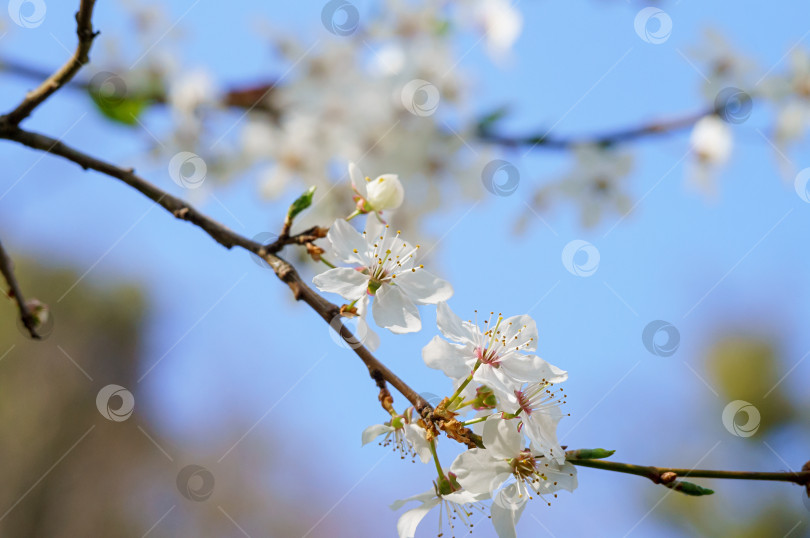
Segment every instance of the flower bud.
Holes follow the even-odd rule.
[[[396,174],[384,174],[371,181],[367,181],[366,185],[367,195],[366,200],[375,211],[380,211],[397,209],[402,203],[404,198],[404,189]]]

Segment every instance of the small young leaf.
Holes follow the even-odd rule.
[[[288,221],[292,222],[293,219],[300,213],[309,207],[310,207],[316,187],[312,186],[294,201],[289,207],[287,217]]]
[[[712,490],[693,483],[681,480],[677,480],[672,482],[664,484],[667,487],[676,491],[692,496],[699,496],[710,495],[715,492]]]
[[[567,457],[571,459],[603,459],[612,456],[615,452],[615,450],[610,450],[599,448],[594,449],[580,449],[572,451],[566,453]]]

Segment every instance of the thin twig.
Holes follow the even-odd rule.
[[[540,135],[513,136],[497,134],[488,129],[479,129],[478,136],[483,141],[508,147],[527,146],[560,150],[567,150],[577,146],[586,145],[594,145],[606,147],[652,135],[659,135],[672,133],[690,128],[702,118],[708,115],[723,112],[715,107],[701,112],[670,120],[653,122],[633,127],[596,135],[592,135],[577,137],[554,137],[547,132]]]
[[[653,483],[662,484],[670,482],[677,478],[707,478],[790,482],[800,485],[810,485],[810,470],[804,470],[800,472],[762,472],[730,471],[644,466],[598,459],[587,459],[567,458],[568,462],[575,465],[640,476],[650,479]],[[565,454],[572,454],[571,450]]]
[[[89,63],[89,52],[94,39],[99,34],[93,31],[92,22],[92,16],[95,0],[81,0],[79,9],[76,14],[78,42],[76,50],[71,58],[60,68],[34,90],[28,93],[21,103],[11,112],[0,118],[0,122],[17,125],[32,113],[34,109],[71,80],[84,64]]]
[[[9,287],[8,294],[16,303],[18,307],[20,318],[32,338],[37,339],[42,339],[37,330],[38,320],[31,310],[23,295],[14,273],[13,263],[0,241],[0,274],[2,274]]]

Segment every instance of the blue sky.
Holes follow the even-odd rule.
[[[768,132],[770,112],[756,107],[750,120],[734,128],[735,152],[720,177],[720,196],[710,201],[685,186],[687,135],[680,134],[637,142],[631,193],[643,202],[623,221],[610,214],[596,229],[582,230],[573,207],[561,205],[519,237],[511,231],[515,212],[522,211],[532,183],[544,181],[566,168],[568,157],[543,150],[505,154],[521,171],[521,184],[515,197],[484,197],[481,203],[431,217],[427,226],[440,238],[433,269],[453,283],[456,293],[450,304],[464,318],[475,309],[532,314],[540,330],[539,355],[570,372],[566,387],[570,417],[559,426],[564,445],[616,449],[619,461],[678,466],[725,467],[738,456],[763,470],[780,470],[784,465],[772,452],[729,435],[719,421],[724,402],[704,382],[700,356],[707,343],[723,328],[754,327],[783,341],[786,373],[810,350],[808,291],[810,208],[779,175],[773,152],[757,131]],[[90,271],[75,290],[124,277],[142,284],[152,299],[143,346],[144,365],[156,365],[133,390],[161,436],[182,447],[188,459],[215,469],[217,459],[249,428],[263,418],[242,442],[282,439],[281,455],[298,463],[311,458],[323,479],[315,496],[327,509],[345,495],[336,509],[372,515],[344,534],[390,535],[398,516],[386,508],[391,501],[429,489],[433,469],[402,462],[377,446],[359,447],[362,428],[384,419],[373,386],[355,355],[337,346],[315,314],[291,301],[288,290],[241,251],[227,252],[194,227],[176,220],[121,183],[7,143],[0,146],[7,178],[0,194],[0,229],[12,250]],[[503,128],[520,134],[557,123],[558,134],[593,133],[705,108],[699,73],[682,57],[697,46],[704,29],[715,28],[768,71],[786,68],[785,54],[810,30],[800,2],[756,3],[662,4],[673,20],[672,36],[662,45],[645,44],[632,29],[637,3],[579,2],[523,2],[524,30],[507,67],[494,66],[471,36],[459,39],[458,51],[468,51],[460,67],[476,81],[475,109],[482,112],[507,103],[513,112]],[[294,9],[257,2],[218,3],[171,0],[164,3],[173,21],[182,15],[182,56],[189,66],[205,66],[230,83],[276,75],[280,68],[254,30],[259,17],[307,36],[319,36],[321,2],[298,2]],[[644,514],[667,492],[636,479],[584,469],[575,495],[561,494],[550,509],[538,503],[528,509],[519,528],[530,535],[576,536],[679,535]],[[49,133],[91,153],[135,168],[165,189],[178,192],[162,168],[138,165],[143,137],[102,120],[85,97],[64,91],[44,105],[26,125]],[[5,54],[46,67],[61,64],[74,43],[71,2],[49,2],[46,21],[35,30],[12,29],[3,39]],[[444,394],[448,380],[423,365],[419,352],[435,333],[435,311],[423,308],[424,331],[397,338],[385,333],[379,356],[419,391]],[[277,228],[285,205],[258,201],[253,183],[245,180],[215,193],[241,223],[211,199],[201,209],[247,236]],[[645,350],[640,337],[645,324],[658,318],[672,322],[680,332],[681,345],[673,357],[656,357]],[[598,247],[602,261],[590,278],[575,277],[561,265],[562,248],[573,239],[585,239]],[[714,484],[720,495],[744,492],[754,504],[785,486]],[[100,4],[95,24],[103,33],[97,47],[122,24],[118,5]],[[776,452],[792,465],[801,465],[809,433],[798,439],[783,439]],[[8,109],[29,86],[6,77],[0,105]],[[783,382],[796,395],[810,373],[810,361],[799,364]],[[789,154],[798,170],[810,166],[806,141]],[[358,3],[362,17],[373,4]]]

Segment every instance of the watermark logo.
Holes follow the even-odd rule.
[[[761,417],[759,410],[751,403],[741,400],[736,400],[729,403],[724,409],[722,413],[722,422],[724,426],[729,432],[736,436],[745,438],[753,436],[757,431],[760,425]]]
[[[588,277],[592,275],[597,271],[600,261],[600,254],[597,248],[589,242],[582,240],[573,240],[564,247],[562,254],[562,262],[565,268],[573,275],[583,277]]]
[[[122,422],[128,419],[133,413],[135,403],[133,394],[125,388],[119,385],[111,384],[104,387],[97,393],[96,404],[98,410],[106,419],[116,422]]]

